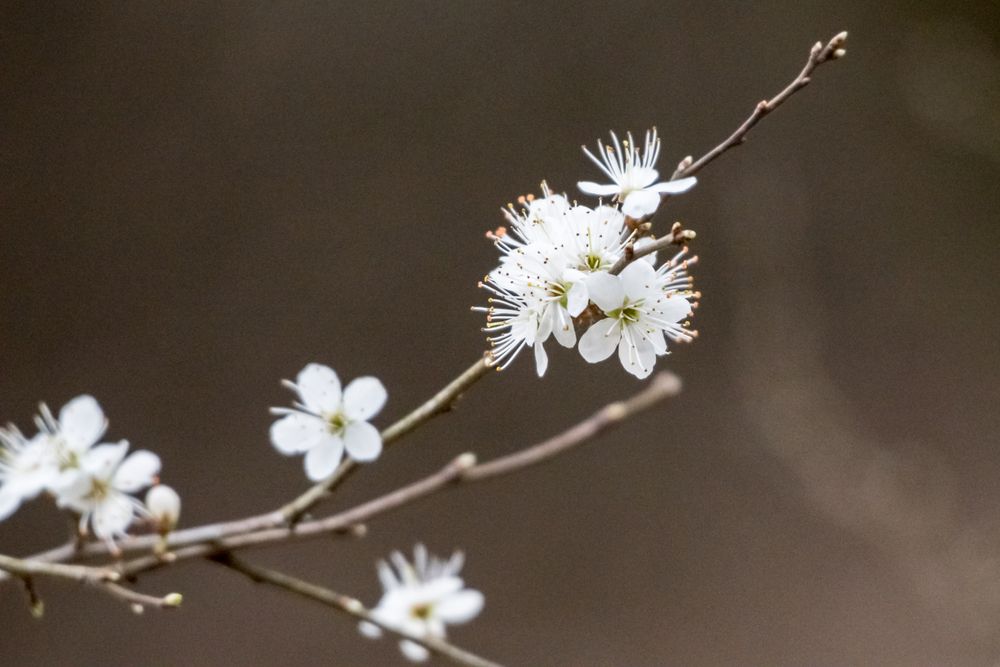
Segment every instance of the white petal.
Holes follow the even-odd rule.
[[[585,193],[596,196],[609,196],[619,193],[621,190],[620,186],[616,184],[603,185],[593,182],[582,181],[577,184],[579,189]]]
[[[536,370],[538,377],[543,377],[547,369],[548,361],[548,357],[542,342],[539,341],[534,344],[534,353],[536,365]]]
[[[477,616],[483,608],[484,602],[484,597],[482,593],[475,590],[467,589],[456,593],[446,598],[434,606],[434,614],[447,624],[458,624],[468,622]]]
[[[644,262],[631,262],[619,275],[624,292],[633,302],[652,289],[656,278],[656,272],[651,264]]]
[[[570,316],[575,317],[579,315],[587,306],[589,301],[589,292],[586,282],[581,280],[572,285],[567,295],[567,310]]]
[[[297,376],[296,385],[303,404],[310,410],[316,412],[333,412],[339,409],[341,401],[341,385],[337,374],[330,368],[324,365],[312,363],[306,366]]]
[[[92,516],[92,523],[95,535],[102,540],[109,539],[125,532],[132,520],[134,508],[132,501],[123,494],[111,491],[94,510]]]
[[[587,285],[590,300],[605,312],[617,309],[623,305],[625,294],[623,287],[618,277],[605,272],[600,272],[588,276]]]
[[[81,461],[81,469],[87,473],[103,480],[109,480],[114,472],[126,455],[129,445],[127,441],[123,440],[116,444],[105,444],[99,445],[89,450]]]
[[[380,638],[383,634],[383,633],[380,627],[367,621],[363,621],[358,624],[358,629],[361,634],[369,638]]]
[[[650,375],[655,364],[655,353],[650,342],[639,338],[633,334],[631,340],[633,344],[629,344],[629,339],[624,337],[619,348],[619,358],[626,371],[641,379]]]
[[[660,193],[677,194],[685,192],[691,189],[697,182],[697,177],[686,178],[668,181],[651,186],[650,189]]]
[[[350,422],[345,428],[343,438],[346,449],[351,458],[357,461],[366,462],[377,459],[382,450],[382,442],[381,437],[377,429],[366,421]]]
[[[617,319],[606,318],[591,326],[580,339],[578,347],[582,357],[590,363],[596,363],[608,358],[614,351],[618,344],[621,337],[621,328]]]
[[[651,344],[656,355],[664,355],[667,351],[667,345],[662,330],[656,329],[651,332],[647,330],[645,333]]]
[[[270,440],[277,450],[286,455],[301,453],[312,448],[325,433],[326,425],[322,419],[301,413],[294,413],[281,418],[272,424],[270,430]]]
[[[656,169],[649,167],[635,167],[629,173],[630,179],[630,183],[633,189],[638,190],[645,189],[656,181],[659,177],[659,173]]]
[[[60,410],[59,419],[59,429],[70,449],[78,453],[87,449],[99,440],[106,430],[107,422],[99,405],[93,397],[88,395],[83,395],[73,399]]]
[[[626,197],[621,210],[628,216],[634,219],[639,219],[652,214],[657,210],[660,200],[660,195],[656,192],[652,190],[638,190],[631,193]]]
[[[657,304],[657,308],[660,312],[659,317],[662,319],[674,322],[678,322],[691,315],[692,311],[690,302],[682,296],[673,295],[665,298]]]
[[[425,662],[429,657],[430,653],[426,648],[410,640],[403,640],[399,642],[399,647],[403,655],[409,660],[413,662]]]
[[[2,521],[11,515],[19,508],[22,499],[20,495],[15,493],[11,492],[5,486],[0,488],[0,521]]]
[[[337,468],[343,456],[344,444],[341,437],[326,433],[306,454],[304,461],[305,470],[308,478],[313,481],[320,481],[332,474]]]
[[[343,404],[344,415],[353,420],[362,420],[366,421],[378,413],[384,405],[387,399],[387,391],[381,382],[375,377],[368,376],[355,379],[348,385],[344,393]]]
[[[568,348],[572,348],[576,341],[576,335],[574,325],[571,319],[565,309],[559,308],[553,330],[553,335],[560,344]]]
[[[150,451],[142,450],[133,453],[123,461],[116,471],[112,480],[112,487],[127,493],[133,493],[153,484],[155,477],[161,469],[161,462],[158,456]]]

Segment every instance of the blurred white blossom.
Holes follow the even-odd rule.
[[[124,535],[136,512],[144,514],[148,511],[139,500],[129,495],[155,483],[161,465],[159,457],[151,452],[143,450],[134,452],[126,458],[129,443],[123,440],[116,444],[103,444],[93,447],[80,458],[78,472],[68,484],[58,490],[57,499],[59,506],[71,508],[80,514],[80,533],[86,533],[88,522],[92,526],[95,536],[110,543],[116,538]]]
[[[383,596],[370,615],[380,623],[414,636],[445,639],[447,625],[467,623],[478,615],[484,604],[484,596],[478,591],[465,588],[463,580],[458,576],[464,561],[462,553],[457,551],[446,561],[429,555],[421,543],[414,548],[414,559],[411,564],[399,551],[390,556],[391,564],[381,560],[378,565],[378,574],[384,590]],[[416,662],[424,661],[430,656],[426,648],[405,638],[400,643],[400,649],[407,658]],[[382,629],[372,623],[362,622],[358,629],[366,636],[376,638],[382,635]]]
[[[305,453],[304,467],[309,480],[319,481],[333,473],[340,463],[345,450],[354,461],[365,462],[375,460],[382,451],[382,441],[378,430],[366,421],[379,413],[387,398],[387,393],[381,382],[373,377],[360,377],[351,382],[343,391],[337,374],[329,367],[314,363],[306,366],[298,375],[295,383],[285,381],[286,386],[296,391],[300,399],[294,408],[271,408],[272,414],[284,415],[270,427],[270,438],[276,449],[286,455]]]
[[[646,132],[644,149],[640,150],[636,145],[631,134],[622,142],[611,132],[613,145],[602,146],[598,140],[598,157],[583,147],[585,153],[613,182],[605,185],[587,181],[578,182],[578,187],[585,193],[597,196],[614,196],[622,205],[623,214],[637,220],[656,212],[662,194],[677,194],[685,192],[697,183],[696,177],[691,177],[657,183],[660,173],[654,168],[660,152],[660,142],[655,128]]]

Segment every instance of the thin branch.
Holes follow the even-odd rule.
[[[67,579],[80,582],[93,582],[116,581],[121,577],[120,573],[110,568],[47,562],[34,559],[35,558],[21,559],[5,555],[0,555],[0,569],[11,574],[21,577],[43,576]]]
[[[349,530],[354,526],[460,483],[474,482],[513,472],[542,463],[555,456],[592,439],[604,431],[665,399],[675,396],[681,389],[681,381],[673,373],[661,372],[652,378],[643,390],[627,400],[610,404],[590,417],[560,434],[516,453],[479,465],[471,453],[462,454],[443,468],[429,476],[380,497],[326,518],[301,522],[295,525],[231,536],[217,541],[194,545],[173,552],[169,561],[155,555],[142,556],[123,564],[120,569],[125,576],[131,577],[177,561],[210,556],[223,552],[307,539]]]
[[[356,599],[274,570],[252,565],[236,558],[227,552],[215,556],[212,560],[230,569],[240,573],[258,583],[265,583],[302,597],[313,600],[360,620],[377,626],[387,632],[420,645],[435,653],[447,658],[455,663],[469,667],[501,667],[496,663],[485,659],[438,638],[415,635],[382,623]]]
[[[178,593],[171,593],[162,597],[146,595],[112,582],[103,582],[100,586],[110,595],[130,605],[134,612],[141,613],[144,608],[149,607],[164,609],[173,609],[179,607],[182,601],[182,596]]]
[[[845,31],[836,35],[824,46],[821,42],[817,42],[810,51],[806,64],[797,77],[780,92],[769,100],[764,100],[758,103],[752,113],[740,127],[724,141],[693,163],[686,157],[671,176],[671,180],[692,176],[728,150],[745,142],[747,134],[764,116],[773,111],[794,94],[810,83],[813,71],[820,65],[828,61],[838,59],[846,54],[844,47],[849,33]]]

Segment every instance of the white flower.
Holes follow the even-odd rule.
[[[33,499],[55,482],[59,473],[57,453],[53,444],[46,434],[41,433],[28,440],[14,425],[10,425],[5,429],[0,429],[0,520],[5,519],[16,511],[22,502]]]
[[[639,378],[647,377],[653,370],[656,356],[667,353],[665,334],[674,340],[689,341],[696,335],[681,322],[693,312],[691,300],[698,296],[690,290],[691,282],[686,273],[687,265],[694,260],[680,261],[686,250],[656,271],[648,262],[637,261],[630,264],[617,277],[606,273],[594,275],[589,282],[590,298],[607,316],[591,326],[580,339],[579,350],[584,359],[591,363],[599,362],[609,357],[617,347],[622,365],[630,373]]]
[[[463,580],[457,576],[465,560],[460,552],[454,553],[448,562],[429,556],[424,546],[419,543],[414,549],[414,560],[411,565],[398,551],[390,556],[395,569],[383,560],[378,563],[378,572],[384,591],[382,598],[371,614],[379,623],[417,637],[446,638],[445,625],[466,623],[478,615],[484,604],[484,596],[478,591],[465,588]],[[428,651],[416,642],[401,640],[400,649],[407,658],[416,662],[425,661],[429,656]],[[382,631],[376,624],[364,622],[359,625],[359,630],[368,637],[381,637]]]
[[[488,299],[489,307],[473,307],[474,311],[487,313],[487,323],[484,330],[490,334],[487,338],[490,345],[491,362],[500,370],[509,365],[521,350],[526,346],[534,347],[536,362],[536,370],[540,378],[547,370],[548,357],[542,345],[552,332],[552,316],[546,316],[546,302],[539,297],[532,295],[527,296],[498,285],[492,284],[489,276],[479,285],[495,294]]]
[[[655,167],[660,149],[660,142],[655,129],[646,132],[644,149],[640,151],[629,132],[623,148],[615,133],[610,133],[614,144],[603,147],[598,140],[599,158],[583,146],[584,153],[611,179],[612,184],[602,185],[594,182],[580,181],[577,186],[585,193],[597,196],[614,196],[621,202],[624,214],[637,220],[654,213],[658,207],[662,194],[677,194],[685,192],[696,184],[696,177],[691,177],[658,183],[659,174]]]
[[[40,407],[40,414],[35,420],[41,432],[29,439],[13,426],[0,430],[0,521],[13,513],[23,501],[32,499],[44,490],[56,492],[59,488],[69,485],[78,473],[79,460],[104,434],[107,422],[97,401],[92,396],[82,395],[64,405],[57,420],[43,402]]]
[[[103,444],[96,446],[84,453],[79,462],[79,472],[69,484],[58,491],[57,501],[60,507],[68,507],[80,513],[80,532],[85,534],[88,522],[92,525],[95,536],[112,544],[115,538],[124,535],[136,512],[145,514],[146,510],[142,503],[128,494],[138,492],[143,488],[155,483],[160,467],[160,459],[151,452],[143,450],[134,452],[125,459],[130,444],[123,440],[116,444]]]
[[[387,399],[387,393],[381,382],[373,377],[361,377],[354,380],[342,391],[338,376],[331,368],[318,364],[309,364],[298,374],[295,384],[285,380],[285,385],[297,392],[301,402],[295,404],[297,409],[273,408],[271,413],[285,415],[271,426],[270,439],[277,450],[286,455],[305,453],[305,471],[310,480],[319,481],[333,473],[340,463],[345,450],[354,461],[365,462],[375,460],[383,450],[380,433],[367,421],[379,412]]]
[[[169,533],[178,523],[181,507],[181,500],[175,489],[163,484],[157,484],[149,489],[146,495],[145,502],[147,510],[155,522],[158,530],[161,534]]]

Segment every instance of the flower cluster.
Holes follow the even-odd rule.
[[[623,145],[612,133],[613,146],[607,146],[602,161],[584,149],[614,182],[606,186],[584,181],[577,184],[586,193],[613,197],[610,204],[601,203],[594,208],[576,203],[542,185],[543,197],[521,197],[519,209],[510,204],[503,212],[511,226],[489,234],[501,253],[500,263],[480,284],[492,293],[488,306],[473,309],[486,313],[493,362],[502,369],[527,345],[533,348],[538,376],[544,375],[549,361],[543,344],[551,337],[568,349],[577,344],[577,327],[590,326],[579,338],[579,352],[591,364],[609,358],[616,350],[625,370],[641,379],[651,374],[657,356],[667,353],[667,341],[691,341],[697,334],[689,329],[687,320],[698,301],[687,269],[697,258],[688,256],[686,247],[657,268],[655,252],[632,261],[632,255],[652,241],[647,224],[639,222],[656,211],[661,195],[685,192],[695,184],[694,177],[658,183],[654,165],[660,149],[655,130],[647,133],[644,150],[637,149],[630,134]]]
[[[445,625],[467,623],[479,614],[484,604],[484,595],[478,591],[465,588],[463,580],[458,575],[464,561],[462,553],[457,551],[446,561],[430,556],[422,543],[414,547],[414,559],[412,564],[398,551],[391,555],[392,566],[384,560],[378,563],[378,573],[384,592],[378,604],[371,612],[371,617],[380,624],[416,637],[445,639],[446,635]],[[403,639],[400,643],[400,651],[410,660],[418,662],[426,660],[429,656],[427,649],[411,640]],[[383,630],[374,623],[362,622],[358,628],[366,637],[380,638]]]
[[[7,518],[24,502],[46,492],[55,497],[58,506],[73,511],[79,518],[79,532],[86,535],[90,527],[95,536],[113,547],[115,538],[123,537],[137,514],[151,519],[162,532],[176,524],[180,509],[180,499],[173,490],[161,485],[154,486],[149,495],[149,508],[131,495],[157,483],[161,459],[151,452],[143,450],[128,455],[129,443],[125,440],[114,443],[99,443],[106,431],[107,421],[98,403],[93,397],[85,395],[73,399],[61,409],[57,419],[43,403],[35,421],[39,432],[29,439],[14,424],[0,430],[0,520]]]
[[[373,377],[359,377],[342,390],[340,381],[335,371],[326,366],[312,363],[306,366],[298,375],[295,383],[285,380],[284,384],[298,394],[300,400],[293,408],[272,408],[271,413],[283,416],[271,425],[270,438],[275,448],[286,456],[305,453],[304,466],[310,480],[319,481],[331,475],[341,462],[345,451],[354,461],[367,462],[377,459],[382,449],[382,440],[378,430],[367,422],[379,412],[387,399],[387,392],[380,381]]]

